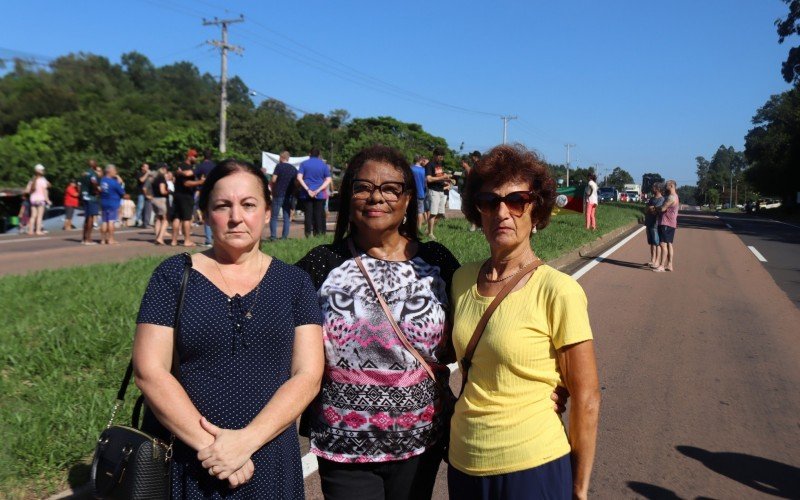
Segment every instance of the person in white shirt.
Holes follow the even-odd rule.
[[[596,210],[598,202],[598,187],[596,181],[596,175],[593,173],[589,173],[589,182],[585,191],[585,205],[584,209],[586,225],[586,229],[596,230]]]

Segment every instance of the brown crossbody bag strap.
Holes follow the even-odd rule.
[[[432,369],[422,356],[413,346],[402,331],[393,316],[388,306],[365,267],[362,260],[353,243],[352,239],[348,239],[348,247],[355,261],[370,287],[375,294],[394,331],[402,343],[407,349],[423,367],[434,382],[437,380]]]
[[[460,361],[462,377],[462,385],[459,394],[459,399],[463,392],[467,383],[468,373],[471,366],[471,361],[478,343],[490,318],[502,301],[514,288],[521,279],[537,269],[541,265],[545,263],[540,259],[536,259],[519,271],[517,275],[513,277],[509,281],[494,298],[480,319],[465,350],[464,355]]]

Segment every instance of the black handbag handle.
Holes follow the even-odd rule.
[[[180,328],[181,318],[185,295],[191,268],[192,268],[192,262],[191,255],[187,252],[183,253],[184,261],[184,268],[179,293],[174,323],[175,324],[174,331],[178,332]],[[133,373],[133,358],[131,358],[128,365],[118,391],[112,416],[107,427],[112,425],[116,411],[123,402]]]

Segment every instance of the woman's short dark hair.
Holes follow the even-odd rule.
[[[534,195],[534,200],[531,216],[532,221],[537,229],[544,229],[548,224],[555,201],[556,193],[556,186],[546,166],[536,153],[519,144],[497,146],[481,157],[471,171],[467,178],[463,195],[462,212],[471,223],[481,226],[481,218],[473,199],[481,189],[495,188],[513,182],[527,183]]]
[[[218,181],[234,173],[241,172],[252,174],[259,182],[267,207],[270,207],[271,199],[267,181],[262,171],[249,162],[233,159],[226,159],[219,163],[216,167],[212,169],[202,186],[198,201],[198,206],[204,213],[208,213],[208,206],[210,198],[210,194]]]
[[[396,149],[381,145],[375,145],[359,151],[349,162],[342,179],[339,193],[340,199],[334,238],[334,242],[338,242],[355,233],[356,229],[350,222],[350,206],[353,182],[364,165],[369,161],[384,163],[391,165],[402,174],[407,191],[410,195],[410,200],[405,215],[405,220],[399,228],[399,234],[413,240],[418,240],[418,219],[416,186],[411,168],[404,154]]]
[[[597,179],[597,178],[596,174],[592,173],[589,173],[588,176],[589,180],[596,181]]]

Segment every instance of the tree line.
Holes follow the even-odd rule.
[[[190,149],[216,149],[218,136],[219,83],[209,74],[202,74],[191,62],[179,62],[157,67],[143,54],[132,52],[123,55],[119,64],[94,54],[72,54],[55,59],[47,68],[36,67],[19,60],[0,80],[0,187],[23,187],[30,178],[34,164],[41,163],[47,167],[47,177],[57,190],[84,171],[87,159],[95,157],[100,163],[116,163],[126,181],[132,181],[141,162],[178,164]],[[403,122],[391,117],[351,118],[347,110],[335,109],[326,114],[312,113],[299,116],[283,102],[267,98],[256,105],[245,82],[235,76],[228,81],[228,150],[224,156],[259,162],[263,151],[289,150],[294,156],[303,156],[316,146],[332,165],[341,166],[361,148],[376,143],[397,147],[409,155],[428,154],[437,146],[448,151],[447,162],[452,168],[458,164],[458,153],[447,149],[446,141],[425,131],[419,124]]]

